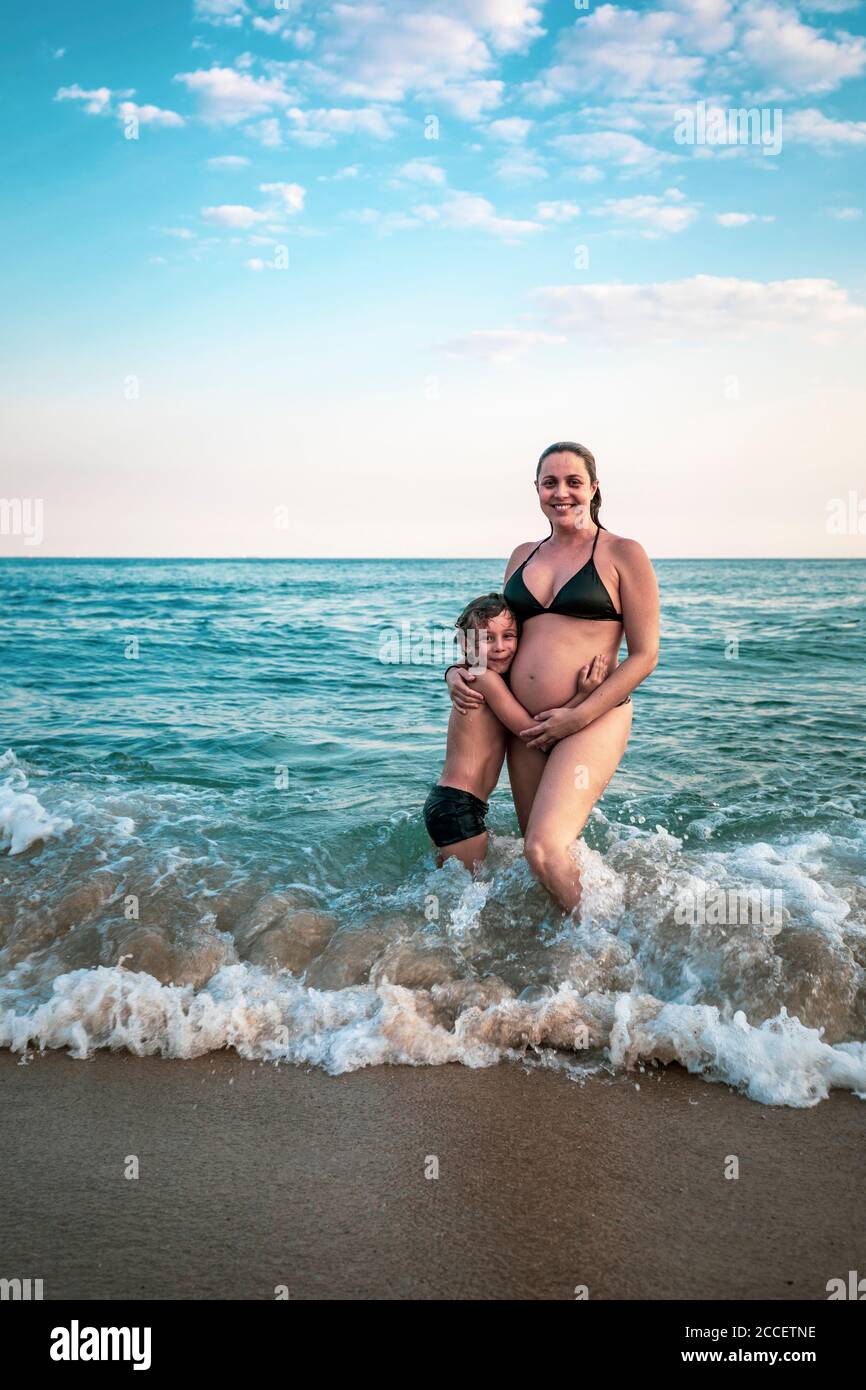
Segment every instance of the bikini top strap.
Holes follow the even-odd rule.
[[[602,528],[600,523],[596,522],[597,528],[591,552],[591,559],[595,558],[594,557],[595,551],[597,544],[599,533]]]
[[[519,568],[522,570],[529,561],[549,537],[545,537],[530,553],[522,563]]]

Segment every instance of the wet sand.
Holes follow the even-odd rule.
[[[572,1299],[581,1284],[593,1299],[825,1299],[827,1279],[863,1267],[866,1256],[866,1103],[839,1092],[809,1111],[764,1107],[676,1068],[578,1084],[561,1074],[504,1064],[491,1069],[382,1067],[333,1078],[316,1071],[243,1062],[230,1052],[181,1063],[102,1052],[85,1062],[52,1052],[21,1065],[16,1054],[0,1054],[2,1277],[43,1278],[45,1298],[271,1299],[282,1284],[293,1299]],[[739,1158],[739,1180],[723,1177],[729,1154]],[[123,1176],[129,1155],[139,1159],[138,1180]],[[432,1157],[438,1161],[438,1179],[425,1178]]]

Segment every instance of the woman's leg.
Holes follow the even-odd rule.
[[[513,798],[521,832],[525,835],[534,799],[549,757],[537,749],[527,747],[517,735],[509,735],[507,754],[508,769]]]
[[[582,731],[560,740],[545,759],[546,764],[531,810],[525,834],[525,854],[534,874],[568,911],[577,906],[580,899],[580,876],[570,848],[582,830],[592,809],[613,775],[624,753],[631,727],[633,706],[629,703],[607,712]]]

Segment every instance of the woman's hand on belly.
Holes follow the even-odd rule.
[[[543,711],[536,714],[534,727],[523,731],[519,736],[527,746],[547,751],[559,740],[580,730],[583,726],[579,721],[577,710],[566,707]]]

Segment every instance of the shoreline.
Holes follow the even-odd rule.
[[[336,1077],[292,1066],[247,1062],[226,1051],[183,1062],[100,1051],[84,1062],[58,1051],[21,1058],[5,1050],[0,1053],[4,1189],[0,1233],[5,1278],[42,1278],[49,1299],[272,1299],[279,1284],[295,1299],[570,1299],[583,1284],[591,1299],[826,1299],[826,1282],[862,1266],[866,1247],[866,1212],[857,1196],[866,1173],[866,1108],[853,1096],[836,1092],[811,1110],[766,1107],[676,1067],[577,1082],[560,1073],[505,1063],[492,1068],[382,1066]],[[739,1179],[723,1176],[731,1154],[739,1159]],[[137,1180],[123,1176],[132,1155],[140,1163]]]

